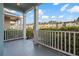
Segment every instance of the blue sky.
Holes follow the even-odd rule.
[[[78,17],[79,17],[79,4],[77,3],[44,3],[46,4],[42,4],[38,7],[39,13],[39,22],[43,22],[54,21],[59,21],[57,22],[63,21],[61,22],[66,21],[72,21]],[[25,22],[29,23],[33,23],[34,22],[33,18],[34,19],[33,15],[34,17],[34,10],[33,10],[29,12],[28,11],[27,18],[26,17],[27,21]]]

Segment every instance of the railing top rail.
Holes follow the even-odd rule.
[[[51,32],[49,31],[54,32],[61,32],[72,33],[79,33],[79,31],[61,31],[57,30],[59,31],[55,30],[57,31],[53,30],[38,30],[40,31],[44,31]]]

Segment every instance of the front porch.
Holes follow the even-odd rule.
[[[41,45],[38,46],[33,44],[33,39],[25,40],[21,39],[19,40],[9,41],[4,43],[5,47],[4,54],[4,56],[66,56],[66,55],[57,51],[53,50]]]
[[[9,56],[66,56],[66,54],[69,55],[79,55],[79,44],[78,46],[79,38],[79,32],[77,31],[61,31],[45,30],[39,30],[38,25],[39,25],[38,18],[39,14],[38,12],[38,8],[39,4],[19,4],[21,5],[13,4],[4,4],[4,5],[3,7],[3,4],[0,4],[1,9],[0,10],[1,14],[0,12],[1,17],[0,22],[1,22],[0,25],[1,28],[0,29],[1,33],[0,31],[0,55]],[[18,23],[17,22],[15,27],[17,27],[17,29],[14,29],[7,31],[4,32],[4,13],[2,12],[4,12],[3,8],[5,7],[8,8],[22,12],[23,19],[21,23],[21,20],[19,24],[18,26]],[[33,39],[27,40],[26,37],[27,39],[26,34],[27,30],[26,29],[26,20],[28,11],[32,10],[33,8],[34,10],[34,28],[33,26],[34,41]],[[19,25],[22,26],[19,28]],[[18,6],[19,8],[19,9],[17,8]],[[28,7],[30,8],[25,8]]]

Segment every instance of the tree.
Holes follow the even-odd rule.
[[[79,21],[79,17],[78,16],[77,21]]]
[[[58,22],[54,21],[50,21],[47,23],[52,24],[56,23],[55,24]]]

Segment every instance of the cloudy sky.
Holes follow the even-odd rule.
[[[52,20],[53,21],[72,21],[78,17],[79,17],[79,4],[75,3],[44,3],[46,4],[42,4],[38,7],[39,13],[39,22],[47,22]],[[33,23],[34,19],[33,21],[34,17],[33,19],[34,14],[33,16],[34,12],[33,10],[29,12],[28,11],[27,17],[27,21],[25,22],[29,23]]]

